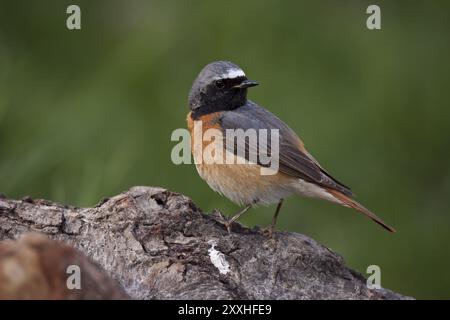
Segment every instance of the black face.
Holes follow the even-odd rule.
[[[211,64],[204,68],[194,83],[189,96],[189,104],[194,120],[202,115],[219,111],[232,110],[237,108],[245,104],[247,100],[247,88],[258,84],[256,82],[248,80],[242,71],[235,65],[228,62],[219,61]],[[228,77],[232,74],[232,78]],[[232,71],[239,71],[237,73]],[[223,77],[218,75],[224,75]]]

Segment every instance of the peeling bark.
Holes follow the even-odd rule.
[[[238,224],[234,224],[232,233],[228,234],[218,214],[205,215],[188,197],[155,187],[134,187],[128,191],[103,201],[93,208],[77,208],[58,204],[44,200],[23,199],[19,200],[0,199],[0,240],[17,238],[23,233],[32,231],[42,233],[53,239],[62,241],[76,248],[103,268],[113,278],[118,281],[130,297],[137,299],[406,299],[406,297],[386,289],[369,290],[363,276],[347,267],[341,257],[312,239],[300,234],[285,232],[276,232],[273,239],[269,239],[257,229],[250,229]]]

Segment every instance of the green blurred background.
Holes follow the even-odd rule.
[[[174,128],[185,127],[187,95],[193,80],[204,65],[215,60],[227,59],[239,64],[250,78],[260,81],[261,86],[251,90],[249,97],[278,115],[301,135],[311,153],[336,177],[352,187],[360,201],[398,229],[398,234],[389,234],[365,218],[348,209],[315,200],[292,198],[287,201],[279,221],[279,229],[305,233],[341,254],[350,266],[365,274],[368,265],[378,264],[382,271],[382,286],[419,298],[450,298],[450,233],[450,107],[450,1],[288,1],[1,1],[0,6],[0,192],[15,198],[26,196],[46,198],[79,206],[92,206],[103,197],[113,195],[136,185],[162,186],[189,196],[206,212],[218,207],[227,214],[239,209],[214,192],[199,178],[193,165],[173,166],[169,154],[175,143],[169,140]],[[240,220],[246,225],[269,224],[274,207],[254,209]],[[66,6],[77,3],[82,9],[82,31],[69,31],[66,27]],[[382,31],[369,31],[365,25],[368,4],[379,4],[382,11]]]

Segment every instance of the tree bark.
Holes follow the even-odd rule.
[[[21,234],[32,231],[45,234],[52,239],[61,241],[76,248],[104,269],[113,279],[117,280],[131,298],[140,299],[405,299],[409,298],[385,289],[367,289],[365,277],[348,268],[340,256],[310,238],[300,234],[287,232],[275,232],[273,238],[268,238],[258,228],[250,229],[236,223],[230,235],[222,224],[220,215],[216,213],[206,215],[187,197],[161,188],[151,187],[134,187],[128,191],[103,201],[93,208],[77,208],[42,200],[23,199],[19,200],[0,199],[0,240],[17,239]],[[81,266],[82,278],[87,271]],[[116,298],[126,297],[118,293]]]

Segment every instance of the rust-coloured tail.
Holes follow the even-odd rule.
[[[396,232],[396,230],[388,225],[377,216],[373,213],[357,202],[349,197],[343,194],[338,191],[330,189],[327,191],[340,201],[346,206],[353,208],[362,213],[387,230],[391,232]]]

